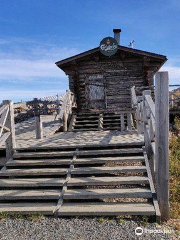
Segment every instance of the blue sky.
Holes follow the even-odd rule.
[[[98,46],[101,39],[107,36],[113,36],[112,28],[122,28],[121,45],[127,46],[131,40],[135,40],[134,48],[145,50],[166,55],[169,60],[161,70],[169,70],[170,82],[180,84],[180,0],[74,0],[0,0],[0,101],[4,99],[11,99],[15,101],[31,99],[37,97],[52,95],[63,92],[68,88],[68,81],[67,76],[56,67],[54,63],[59,60]]]

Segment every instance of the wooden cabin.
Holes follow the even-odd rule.
[[[56,63],[57,66],[64,71],[69,78],[69,87],[76,97],[77,107],[77,113],[102,112],[109,113],[113,112],[130,111],[132,107],[131,104],[131,87],[135,86],[139,94],[145,89],[153,89],[155,73],[160,69],[167,59],[166,56],[161,55],[145,51],[134,49],[130,47],[125,47],[120,45],[120,29],[114,29],[114,38],[118,44],[116,53],[111,56],[106,56],[100,51],[100,47],[98,47],[71,57],[67,58]]]

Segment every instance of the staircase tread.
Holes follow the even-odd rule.
[[[0,212],[5,212],[16,213],[21,212],[25,214],[38,213],[40,213],[48,215],[53,215],[53,212],[57,204],[58,203],[4,203],[0,204]]]
[[[0,200],[11,200],[28,199],[59,199],[60,191],[61,190],[0,190]]]
[[[64,168],[61,169],[57,168],[38,168],[34,169],[28,168],[30,169],[7,169],[2,172],[1,170],[0,175],[1,176],[18,176],[33,175],[31,176],[38,175],[45,175],[62,174],[66,174],[68,171],[68,169]]]
[[[33,156],[37,157],[50,156],[73,156],[73,155],[75,151],[49,151],[47,152],[18,152],[14,153],[13,157],[16,158],[20,158],[35,157]]]
[[[13,179],[0,179],[0,187],[29,187],[46,186],[62,186],[64,184],[65,180],[66,179],[56,178],[36,178],[32,179],[26,178],[15,178]]]
[[[65,156],[73,156],[75,152],[75,151],[49,151],[47,152],[17,152],[13,155],[15,159],[20,158],[37,157],[44,157]],[[112,154],[129,153],[142,153],[143,151],[143,149],[141,148],[137,148],[138,147],[134,148],[130,148],[112,149],[104,149],[86,150],[81,150],[76,154],[79,155],[94,155],[103,153],[104,154]]]
[[[64,199],[82,199],[87,198],[85,199],[100,198],[127,198],[131,197],[136,198],[150,198],[152,197],[152,193],[150,189],[148,188],[135,188],[117,189],[118,188],[113,189],[109,189],[105,188],[107,189],[89,189],[83,190],[85,189],[79,189],[67,190],[64,194]]]
[[[119,157],[121,156],[115,157],[117,156],[113,157],[105,157],[107,156],[103,157],[89,158],[77,158],[75,162],[75,164],[81,164],[79,163],[84,164],[98,163],[115,162],[139,162],[143,161],[143,162],[145,161],[144,157],[140,156],[135,156]]]
[[[154,206],[150,203],[102,203],[98,203],[94,202],[96,203],[69,203],[63,204],[59,210],[58,211],[58,215],[60,216],[64,216],[85,215],[95,215],[100,216],[104,215],[104,216],[108,215],[111,216],[124,214],[122,215],[155,215],[155,211]]]
[[[86,131],[98,131],[99,130],[98,127],[97,128],[87,129],[82,129],[84,128],[78,129],[73,129],[73,132],[77,132]]]
[[[120,177],[117,176],[113,177],[87,177],[71,178],[68,182],[68,186],[81,186],[98,185],[111,185],[128,184],[141,184],[145,183],[148,184],[149,182],[149,181],[148,177],[142,176],[132,176]]]
[[[32,165],[30,166],[41,165],[62,165],[69,164],[71,163],[71,159],[61,160],[63,159],[37,159],[39,160],[35,159],[30,159],[30,160],[25,159],[21,160],[23,159],[19,160],[16,160],[8,161],[6,164],[7,167],[12,166],[25,166]]]
[[[130,171],[135,172],[146,172],[146,167],[144,166],[117,166],[113,167],[87,167],[75,168],[72,170],[72,174],[78,174],[95,173],[112,172],[132,172]]]

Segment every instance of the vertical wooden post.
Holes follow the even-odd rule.
[[[157,196],[159,204],[161,214],[162,218],[162,222],[169,219],[169,183],[168,185],[169,177],[169,83],[168,72],[159,72],[156,74],[155,85],[155,114],[156,118],[155,131],[155,151],[156,167],[155,171]]]
[[[38,110],[38,99],[36,98],[34,98],[34,105],[35,121],[35,131],[36,139],[42,139],[43,137],[43,129],[42,120],[40,114],[40,112]]]
[[[41,116],[35,116],[35,127],[36,139],[42,139],[43,137],[43,125],[42,121]]]
[[[14,116],[13,101],[5,100],[4,99],[3,104],[8,104],[9,106],[9,111],[7,117],[6,123],[6,127],[8,127],[9,128],[11,133],[7,140],[6,141],[6,156],[7,160],[11,159],[13,155],[14,150],[16,146],[15,139],[15,127]]]
[[[147,111],[146,113],[147,109],[147,108],[145,104],[145,97],[146,95],[150,95],[151,97],[151,90],[144,90],[143,93],[143,127],[144,137],[145,147],[148,157],[150,157],[150,153],[151,139],[149,138],[149,134],[147,130],[148,126]]]
[[[63,118],[62,116],[63,120],[62,118],[63,122],[63,131],[66,132],[67,132],[68,128],[67,127],[67,120],[68,122],[67,113],[67,103],[68,97],[68,93],[66,90],[66,96],[64,102],[64,107]]]

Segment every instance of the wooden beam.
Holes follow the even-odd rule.
[[[156,182],[157,196],[160,208],[162,219],[162,221],[170,219],[169,218],[169,163],[169,126],[169,81],[168,72],[159,72],[156,74],[155,89],[155,112],[156,116],[155,137],[155,147],[156,169]]]
[[[10,129],[10,133],[11,133],[7,139],[6,142],[6,156],[8,160],[12,158],[14,151],[15,147],[16,149],[15,136],[15,131],[14,114],[13,101],[8,100],[4,100],[3,103],[4,104],[6,105],[7,103],[9,106],[9,111],[7,117],[5,126]]]

